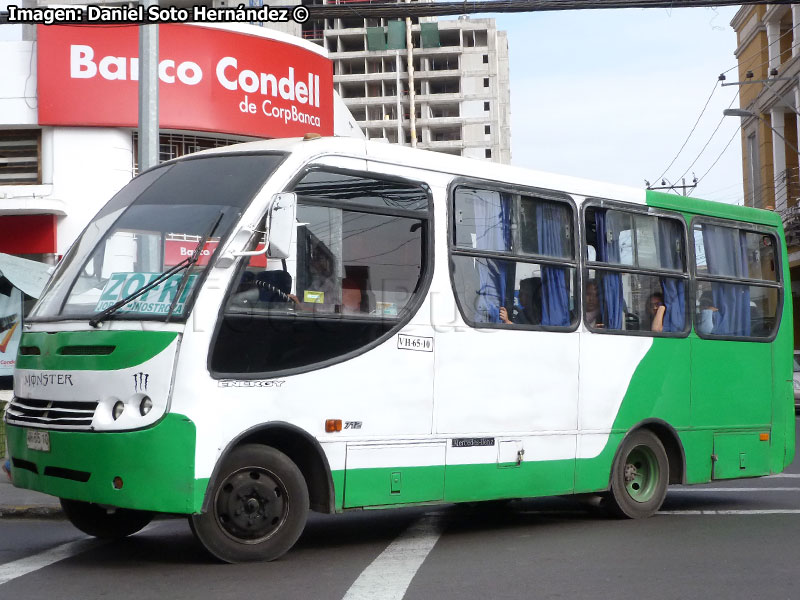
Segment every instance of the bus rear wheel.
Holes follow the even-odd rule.
[[[304,477],[294,462],[281,452],[273,448],[255,444],[248,444],[235,449],[224,461],[211,493],[211,502],[207,512],[190,516],[190,524],[195,536],[210,553],[222,561],[231,563],[274,560],[288,551],[300,536],[305,525],[309,508],[309,495]]]
[[[120,539],[136,533],[149,524],[153,517],[153,513],[145,511],[119,508],[115,509],[108,509],[100,505],[61,498],[60,502],[65,515],[74,526],[86,534],[103,539]]]
[[[629,435],[624,441],[617,454],[612,469],[610,490],[606,497],[606,504],[611,513],[619,517],[636,519],[649,517],[659,510],[666,495],[669,477],[669,467],[667,455],[662,443],[655,434],[647,430],[638,430]]]

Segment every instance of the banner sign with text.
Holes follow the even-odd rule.
[[[195,241],[190,241],[169,239],[165,241],[164,254],[164,267],[167,268],[178,264],[192,255],[197,244]],[[206,266],[217,247],[219,243],[218,241],[207,241],[203,250],[198,258],[197,266]],[[266,268],[266,255],[260,255],[252,256],[248,264],[251,267],[261,267]],[[254,250],[258,251],[264,248],[264,244],[259,244]]]
[[[159,119],[161,128],[225,133],[272,138],[301,136],[307,133],[333,135],[333,68],[329,59],[311,49],[283,41],[208,27],[183,24],[163,24],[159,26]],[[101,26],[38,25],[38,100],[40,125],[136,127],[138,110],[138,26]]]
[[[120,308],[117,312],[126,313],[167,315],[178,291],[183,274],[178,273],[157,285],[139,297]],[[159,277],[160,273],[119,272],[111,275],[95,308],[98,313],[108,308],[123,299],[136,292]],[[185,303],[197,279],[197,274],[192,274],[187,277],[187,282],[180,297],[176,303],[173,314],[182,315]]]

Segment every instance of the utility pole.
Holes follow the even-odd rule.
[[[139,25],[139,58],[138,123],[138,157],[139,173],[157,165],[159,161],[159,110],[158,93],[159,83],[158,64],[159,49],[158,24]],[[144,6],[158,5],[157,0],[144,0]]]
[[[649,182],[645,180],[647,190],[666,190],[676,192],[679,190],[683,196],[688,196],[690,192],[696,188],[698,182],[696,177],[694,177],[692,183],[687,185],[685,177],[682,177],[682,185],[676,185],[672,184],[666,185],[669,183],[664,179],[661,180],[661,186],[651,186]]]

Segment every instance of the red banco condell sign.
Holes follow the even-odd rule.
[[[199,25],[163,24],[159,26],[159,119],[161,128],[226,133],[264,137],[293,137],[308,133],[333,134],[333,81],[331,61],[312,48],[275,39]],[[38,25],[38,100],[40,125],[136,127],[138,112],[138,26],[50,26]]]

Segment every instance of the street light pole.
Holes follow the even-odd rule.
[[[778,144],[773,139],[773,153],[774,163],[773,168],[774,186],[774,196],[773,200],[774,206],[766,208],[776,209],[780,212],[785,211],[787,203],[787,198],[788,178],[786,169],[785,152],[784,148],[778,148]],[[765,119],[755,112],[745,109],[729,109],[723,111],[723,116],[736,116],[744,118],[749,118],[753,117],[761,121],[771,129],[775,136],[779,137],[782,141],[794,151],[796,156],[800,156],[800,152],[794,144],[787,140],[781,132],[776,129]],[[775,152],[779,150],[781,153],[777,156],[782,156],[784,171],[780,174],[776,172],[778,161],[775,157]],[[782,174],[784,181],[782,187],[779,187],[780,184],[779,179]]]

